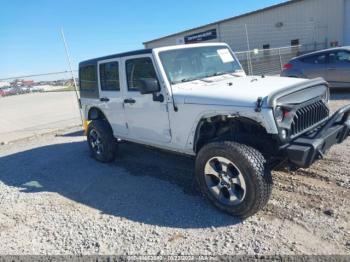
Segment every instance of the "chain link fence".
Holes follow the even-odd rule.
[[[325,38],[325,28],[314,22],[300,23],[284,23],[280,22],[275,24],[258,24],[260,23],[250,24],[235,25],[227,23],[220,25],[219,29],[221,41],[227,43],[235,51],[237,56],[248,75],[258,75],[262,74],[273,75],[280,74],[284,64],[294,57],[302,54],[327,48],[329,47],[327,38]]]
[[[321,49],[325,46],[325,43],[318,43],[311,45],[307,46],[302,45],[268,49],[256,49],[249,51],[240,52],[236,52],[237,57],[241,63],[245,71],[249,75],[279,75],[282,70],[284,65],[290,61],[293,58],[299,55]]]

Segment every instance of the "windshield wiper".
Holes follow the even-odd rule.
[[[202,79],[198,78],[185,78],[181,79],[181,81],[177,81],[171,83],[174,84],[189,82],[199,80],[204,81]]]
[[[226,74],[230,74],[227,72],[215,72],[214,74],[206,75],[205,77],[207,78],[217,76],[225,75]]]
[[[218,72],[213,75],[212,76],[215,76],[226,75],[226,74],[237,77],[241,77],[241,75],[237,74],[237,70],[233,71],[235,72]],[[210,77],[211,77],[211,76],[207,76]]]
[[[185,78],[181,80],[182,83],[187,82],[198,80],[195,78]]]
[[[195,77],[191,78],[184,78],[180,80],[182,81],[173,81],[172,84],[175,84],[189,82],[198,80],[201,81],[208,83],[209,81],[209,83],[212,81],[206,80],[204,79],[207,78],[218,76],[226,75],[228,74],[237,77],[241,76],[234,73],[236,72],[229,73],[231,72],[216,72],[213,74],[207,75],[202,78]]]

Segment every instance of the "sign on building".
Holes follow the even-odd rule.
[[[202,42],[205,41],[215,39],[217,38],[217,31],[216,29],[212,29],[207,31],[201,32],[187,36],[184,37],[185,42],[186,44]]]

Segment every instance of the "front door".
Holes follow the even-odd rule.
[[[124,105],[126,116],[127,124],[129,131],[128,137],[138,140],[160,143],[169,142],[171,141],[171,137],[168,112],[166,99],[163,101],[156,101],[155,96],[161,96],[165,97],[165,92],[160,88],[159,92],[155,94],[141,94],[139,90],[140,83],[140,79],[145,78],[154,78],[159,80],[154,65],[153,60],[151,55],[141,55],[137,56],[127,57],[122,59],[124,75],[123,81],[125,86]]]
[[[336,51],[329,53],[329,57],[327,67],[327,76],[326,80],[330,83],[332,87],[346,87],[346,88],[350,87],[350,51],[344,51]]]
[[[98,64],[99,89],[101,105],[101,108],[105,114],[111,125],[115,136],[128,134],[128,132],[123,104],[123,97],[122,92],[120,86],[121,81],[120,80],[121,71],[120,66],[120,59],[109,59],[111,60],[100,61]]]

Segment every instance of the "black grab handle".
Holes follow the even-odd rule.
[[[132,99],[133,98],[127,98],[129,99],[125,99],[124,102],[124,103],[128,104],[132,104],[136,103],[136,100]]]

